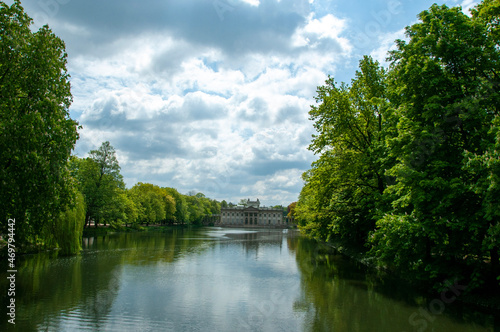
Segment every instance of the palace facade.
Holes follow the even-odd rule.
[[[221,208],[220,225],[225,226],[237,226],[241,227],[262,226],[285,226],[286,224],[283,219],[283,210],[279,209],[264,207],[260,207],[260,200],[252,201],[248,199],[245,206],[241,206]]]

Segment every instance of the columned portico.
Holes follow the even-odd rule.
[[[258,199],[255,201],[248,200],[245,206],[230,207],[221,209],[220,220],[220,225],[230,225],[247,227],[260,226],[282,226],[286,224],[283,220],[283,213],[282,209],[269,208],[265,207],[260,207],[260,203]]]

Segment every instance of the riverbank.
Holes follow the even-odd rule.
[[[297,229],[297,225],[290,225],[286,224],[280,225],[239,225],[219,224],[214,224],[216,225],[211,225],[209,226],[228,228],[235,228],[250,229],[254,228],[255,229]]]
[[[101,225],[97,227],[92,226],[84,228],[82,236],[84,237],[95,236],[100,236],[112,233],[117,233],[157,231],[162,231],[170,229],[190,227],[203,227],[203,225],[175,224],[171,224],[167,225],[163,224],[154,224],[147,226],[132,226],[115,228],[108,225]],[[48,246],[44,244],[35,245],[31,243],[30,245],[20,246],[16,246],[16,257],[24,255],[30,255],[45,252],[57,252],[59,248]],[[7,242],[3,235],[0,235],[0,261],[8,258],[7,251]]]
[[[108,226],[90,227],[84,228],[83,233],[83,237],[92,236],[105,235],[109,233],[134,232],[160,231],[171,229],[179,228],[194,227],[204,227],[201,225],[179,224],[172,224],[168,225],[160,224],[153,224],[148,226],[131,226],[125,227],[115,228]]]
[[[109,226],[104,226],[102,225],[96,228],[94,227],[90,227],[84,228],[83,236],[88,236],[105,235],[112,232],[129,232],[152,231],[165,230],[174,228],[185,227],[221,227],[225,228],[266,229],[297,229],[297,226],[293,225],[276,225],[264,226],[254,225],[250,226],[234,225],[222,225],[218,224],[212,225],[203,225],[181,224],[171,224],[167,225],[161,224],[154,224],[147,226],[139,226],[114,228]]]
[[[445,296],[443,290],[436,290],[436,285],[432,282],[426,282],[403,277],[403,273],[380,266],[375,258],[366,256],[367,251],[347,244],[335,238],[329,242],[317,241],[335,252],[334,253],[342,255],[350,259],[377,274],[381,279],[390,280],[391,283],[398,284],[398,287],[415,289],[430,301],[441,300],[440,298]],[[450,289],[454,287],[456,293],[453,297],[453,301],[476,309],[485,311],[496,316],[500,319],[500,295],[498,290],[493,290],[488,287],[476,289],[470,292],[466,291],[466,285],[461,285],[459,281],[453,281],[443,280],[441,285],[444,290]]]

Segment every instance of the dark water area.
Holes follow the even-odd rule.
[[[450,285],[450,291],[436,294],[435,298],[423,297],[410,288],[379,278],[343,256],[329,252],[322,246],[292,230],[246,229],[213,228],[176,228],[161,232],[120,233],[84,238],[84,249],[81,255],[69,257],[58,257],[53,253],[17,257],[16,292],[16,325],[9,324],[6,312],[0,323],[0,331],[253,331],[399,331],[403,332],[418,331],[500,331],[500,321],[492,314],[469,308],[459,302],[460,285]],[[7,295],[9,285],[6,262],[1,262],[0,287],[3,308],[8,306],[10,299]]]

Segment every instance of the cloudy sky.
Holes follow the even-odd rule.
[[[140,181],[177,188],[182,194],[191,191],[203,192],[208,197],[237,203],[242,198],[259,198],[263,205],[288,204],[296,200],[303,184],[301,175],[316,158],[307,148],[314,130],[307,114],[314,101],[316,87],[323,84],[329,74],[339,81],[350,81],[362,56],[368,53],[383,63],[395,39],[403,37],[404,27],[416,22],[417,14],[435,3],[468,8],[476,3],[472,0],[429,1],[425,0],[354,0],[348,1],[294,0],[25,0],[21,3],[34,21],[35,28],[48,23],[54,32],[66,42],[74,101],[71,107],[71,116],[83,126],[74,154],[82,157],[108,140],[116,148],[122,174],[128,188]]]

